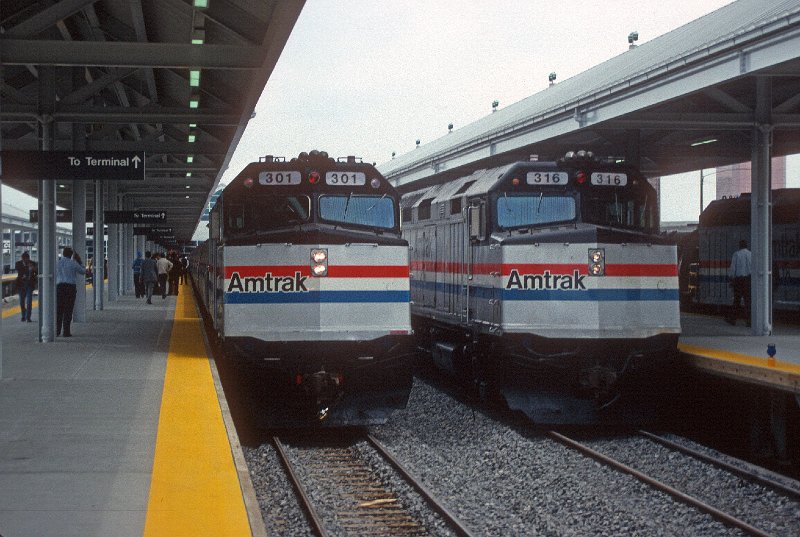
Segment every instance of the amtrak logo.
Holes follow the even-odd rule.
[[[586,286],[583,282],[587,275],[581,275],[577,269],[571,274],[552,274],[548,269],[542,274],[526,274],[520,275],[517,269],[512,269],[507,283],[505,289],[532,290],[586,290]]]
[[[227,289],[227,293],[231,293],[235,292],[240,293],[289,293],[308,292],[305,282],[309,276],[301,276],[300,272],[296,271],[294,276],[274,276],[270,273],[265,273],[264,277],[241,277],[238,272],[233,272]]]

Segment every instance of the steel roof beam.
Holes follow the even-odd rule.
[[[86,7],[93,4],[99,0],[61,0],[27,19],[23,22],[8,30],[4,35],[8,37],[23,37],[34,36],[54,26],[60,21],[69,17],[80,11]]]
[[[261,48],[256,46],[216,45],[206,44],[201,46],[189,44],[160,43],[106,42],[99,46],[97,42],[85,41],[32,40],[3,38],[0,50],[0,61],[5,65],[93,66],[126,67],[148,68],[153,67],[184,69],[196,68],[205,69],[258,69],[262,66],[261,56],[263,52]]]

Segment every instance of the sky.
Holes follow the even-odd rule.
[[[333,157],[355,155],[378,165],[414,149],[418,139],[424,144],[445,135],[451,122],[456,130],[491,113],[491,103],[497,99],[501,108],[547,88],[549,73],[556,72],[558,83],[628,50],[627,35],[637,30],[640,45],[731,2],[726,0],[458,0],[308,0],[298,20],[222,180],[226,184],[247,164],[267,154],[290,158],[310,149],[326,150]],[[699,212],[699,172],[662,180],[662,221],[696,220]],[[800,158],[789,161],[789,186],[800,186]],[[706,200],[713,200],[713,179],[707,181]],[[695,201],[687,200],[687,193],[697,193]],[[13,202],[9,197],[4,189],[3,201]]]

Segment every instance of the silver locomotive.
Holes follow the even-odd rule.
[[[500,398],[538,423],[630,422],[642,417],[642,405],[631,402],[639,396],[647,400],[676,357],[680,323],[676,248],[660,238],[657,197],[654,188],[632,167],[601,161],[581,152],[553,162],[524,161],[484,170],[404,195],[402,202],[403,232],[411,247],[411,314],[416,338],[437,366],[472,381],[482,397]]]

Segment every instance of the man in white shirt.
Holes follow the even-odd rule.
[[[746,325],[751,327],[751,322],[750,318],[751,314],[751,271],[752,255],[747,246],[747,241],[741,240],[739,244],[739,249],[733,254],[729,272],[732,283],[733,291],[733,304],[729,316],[725,319],[730,325],[735,325],[737,319],[740,315],[740,309],[742,300],[744,301]]]
[[[155,254],[158,256],[156,262],[158,275],[159,285],[162,292],[162,299],[165,299],[167,295],[167,280],[169,272],[173,268],[173,263],[168,260],[164,254]]]

